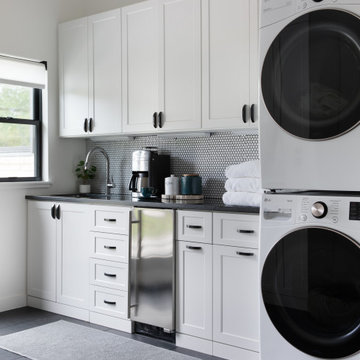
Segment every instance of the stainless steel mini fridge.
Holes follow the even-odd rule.
[[[134,321],[159,327],[172,332],[175,328],[175,255],[174,251],[175,247],[174,210],[162,209],[135,208],[131,213],[130,261],[130,296],[129,307],[130,319]]]

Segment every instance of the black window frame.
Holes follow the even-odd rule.
[[[17,124],[33,126],[35,127],[35,147],[34,151],[35,165],[34,169],[35,171],[35,177],[0,177],[0,183],[7,182],[25,182],[42,181],[43,177],[42,170],[42,124],[43,118],[42,93],[42,89],[32,87],[33,91],[33,119],[25,119],[9,117],[0,117],[0,123]]]

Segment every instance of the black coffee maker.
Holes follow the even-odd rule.
[[[132,198],[142,198],[141,188],[153,188],[152,198],[159,198],[164,192],[164,181],[166,177],[170,176],[170,155],[159,155],[157,149],[158,148],[144,148],[146,149],[134,151],[132,155],[132,176],[129,185],[129,189],[132,193]]]

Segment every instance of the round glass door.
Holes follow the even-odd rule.
[[[334,10],[317,10],[301,16],[286,26],[276,38],[269,49],[264,61],[261,80],[263,96],[267,108],[273,119],[286,131],[298,137],[315,140],[327,139],[336,137],[350,130],[360,122],[360,19],[344,11]]]
[[[342,358],[358,352],[360,348],[360,245],[343,234],[324,228],[307,228],[292,232],[281,239],[273,248],[266,259],[262,273],[261,284],[263,300],[267,312],[273,324],[282,336],[291,344],[304,353],[320,358]]]

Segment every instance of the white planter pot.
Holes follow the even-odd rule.
[[[82,193],[90,193],[91,191],[91,185],[89,184],[80,184],[79,187],[79,192]]]

